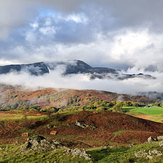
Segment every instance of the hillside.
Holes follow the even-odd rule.
[[[149,103],[155,101],[148,98],[141,96],[134,96],[123,94],[118,94],[110,92],[103,91],[87,90],[79,90],[57,89],[48,89],[30,90],[24,89],[21,87],[16,87],[5,85],[0,85],[0,109],[3,110],[24,109],[30,109],[28,108],[38,109],[48,107],[62,108],[69,107],[81,107],[85,105],[92,104],[98,101],[104,101],[108,102],[113,101],[127,101],[142,102]]]
[[[46,162],[50,161],[68,163],[83,162],[81,163],[87,162],[91,163],[96,162],[118,162],[120,161],[125,163],[126,161],[131,162],[147,162],[154,161],[160,162],[162,159],[162,142],[157,142],[145,143],[150,136],[154,138],[163,135],[163,124],[132,117],[124,114],[105,111],[106,112],[82,112],[70,114],[55,114],[42,118],[37,119],[37,114],[33,112],[21,112],[27,117],[17,120],[7,120],[0,121],[0,147],[1,151],[0,156],[0,162]],[[6,112],[3,114],[14,114],[14,112]],[[138,145],[143,142],[145,144]],[[29,117],[33,115],[32,119]]]
[[[89,90],[52,89],[50,88],[33,90],[23,88],[19,86],[0,85],[0,151],[0,162],[48,162],[48,161],[69,163],[70,162],[87,162],[91,163],[96,162],[126,162],[126,160],[134,162],[148,162],[152,160],[161,161],[162,157],[162,153],[159,155],[163,148],[156,142],[150,144],[146,144],[148,138],[151,137],[155,139],[159,136],[163,136],[163,123],[159,123],[131,116],[127,114],[134,113],[133,110],[139,108],[142,112],[146,109],[152,109],[146,111],[151,112],[153,108],[143,107],[148,106],[155,101],[143,96],[134,96],[103,91]],[[158,152],[158,156],[154,153],[151,154],[151,151]],[[148,156],[152,156],[151,160],[149,160]],[[123,107],[122,104],[129,107]],[[113,109],[120,107],[122,109]],[[162,106],[157,108],[161,110]],[[143,148],[143,156],[141,155]],[[126,114],[122,112],[124,110]]]
[[[72,147],[88,148],[93,147],[104,146],[110,144],[114,145],[119,144],[137,144],[145,142],[149,136],[155,137],[158,136],[163,135],[163,124],[141,119],[120,113],[115,113],[107,111],[103,112],[87,112],[83,111],[83,112],[64,114],[55,114],[50,116],[46,116],[40,117],[42,115],[35,112],[22,112],[25,116],[19,119],[8,120],[7,114],[14,114],[14,112],[5,112],[2,114],[7,118],[5,119],[0,121],[0,144],[6,144],[16,142],[16,141],[21,142],[25,141],[26,136],[22,136],[23,133],[28,133],[28,135],[36,135],[34,134],[42,135],[50,139],[55,139],[61,141],[65,146]]]

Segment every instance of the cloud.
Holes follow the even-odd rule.
[[[162,46],[163,38],[163,24],[162,20],[163,10],[163,0],[136,0],[138,1],[125,0],[121,1],[117,0],[45,0],[13,0],[2,0],[0,3],[0,64],[21,63],[28,63],[40,61],[45,61],[68,60],[79,59],[89,63],[91,66],[103,66],[122,69],[133,68],[138,71],[151,70],[156,72],[149,72],[152,73],[156,73],[157,78],[156,83],[148,82],[152,84],[152,90],[156,84],[155,90],[161,89],[160,84],[162,81],[163,63],[163,50]],[[123,84],[115,81],[111,84],[115,90],[121,89],[120,86],[122,84],[126,90],[129,89],[128,85],[134,90],[134,85],[137,81],[131,79],[129,83]],[[109,81],[92,81],[93,88],[104,89],[110,86],[106,84]],[[88,82],[83,81],[83,75],[80,81],[76,80],[77,86],[81,86],[83,88],[91,87]],[[144,89],[150,90],[149,85],[143,81],[138,81],[138,87]],[[7,76],[5,76],[5,81],[7,82]],[[117,88],[113,83],[117,83]],[[99,85],[104,85],[104,88],[103,87]],[[30,78],[27,74],[24,78],[28,76]],[[87,84],[82,84],[82,82]]]
[[[87,14],[92,21],[93,24],[98,23],[101,27],[102,31],[111,30],[119,28],[134,27],[139,28],[143,26],[148,27],[154,31],[162,31],[162,25],[163,27],[162,18],[163,11],[162,9],[163,4],[162,0],[152,1],[154,0],[139,0],[135,1],[127,0],[120,1],[114,0],[92,0],[88,1],[84,0],[62,0],[58,1],[58,0],[31,0],[27,1],[25,0],[14,0],[14,4],[12,0],[2,0],[0,3],[0,24],[1,38],[5,38],[9,33],[9,32],[17,27],[19,27],[32,17],[34,14],[38,13],[38,9],[53,9],[60,12],[64,14],[71,13],[78,13],[82,12]]]
[[[125,80],[121,81],[115,80],[106,80],[108,79],[102,80],[98,79],[94,80],[89,80],[89,76],[81,74],[76,75],[64,76],[60,75],[64,72],[64,67],[59,66],[55,71],[51,71],[50,74],[46,74],[42,76],[33,76],[29,74],[25,71],[23,71],[19,73],[12,72],[8,74],[2,75],[0,75],[0,83],[8,84],[13,85],[20,85],[24,87],[31,88],[38,88],[42,87],[49,88],[57,88],[78,89],[90,89],[103,90],[121,93],[136,94],[137,92],[156,91],[160,92],[163,91],[163,74],[154,73],[151,75],[155,75],[157,78],[157,80],[138,79],[139,78]],[[131,69],[130,72],[135,72],[135,70]]]
[[[33,16],[34,16],[33,14],[35,13],[33,9],[32,8],[31,4],[27,1],[23,0],[15,0],[13,4],[13,1],[11,0],[5,0],[0,1],[0,39],[5,39],[9,35],[11,31],[18,27],[19,27],[25,23],[25,21],[26,21]]]
[[[101,35],[97,35],[95,40],[87,43],[80,42],[76,43],[68,43],[68,44],[56,41],[55,40],[55,34],[54,38],[48,37],[41,37],[39,32],[38,36],[36,33],[29,35],[25,36],[27,41],[24,45],[20,45],[8,47],[8,50],[4,49],[3,53],[4,55],[0,57],[3,60],[12,60],[15,62],[20,62],[27,63],[43,61],[70,60],[79,59],[84,61],[88,63],[93,66],[103,66],[115,68],[121,68],[136,67],[139,69],[147,69],[152,66],[157,70],[161,72],[163,71],[163,67],[162,63],[163,59],[162,50],[163,35],[161,34],[158,35],[150,32],[147,30],[134,31],[130,30],[123,30],[114,36],[110,37],[106,34],[106,36]]]

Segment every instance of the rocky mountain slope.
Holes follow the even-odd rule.
[[[91,79],[99,78],[100,79],[115,79],[122,80],[132,78],[140,78],[153,79],[155,78],[150,75],[141,73],[137,74],[126,74],[122,73],[118,70],[113,69],[104,67],[92,67],[86,63],[82,61],[78,60],[73,60],[75,61],[59,62],[54,62],[50,63],[42,62],[30,64],[11,65],[1,66],[0,67],[0,74],[6,74],[10,72],[27,72],[31,74],[31,75],[35,75],[37,76],[46,74],[57,69],[58,67],[64,69],[64,73],[63,71],[62,75],[83,74],[87,74],[90,78]]]

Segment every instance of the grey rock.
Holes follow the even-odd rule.
[[[163,140],[163,136],[159,136],[157,137],[158,141],[162,141]]]
[[[39,136],[33,136],[35,137],[28,138],[26,143],[25,144],[23,148],[24,148],[24,150],[40,151],[47,151],[56,149],[62,147],[61,143],[57,141],[49,141],[44,138],[45,137]]]
[[[85,124],[85,122],[83,121],[76,121],[75,124],[77,126],[84,129],[87,128],[88,128],[93,130],[97,127],[89,125]]]
[[[138,158],[152,159],[157,158],[155,157],[159,157],[163,155],[162,152],[155,149],[153,150],[151,150],[147,151],[143,150],[136,152],[135,153],[135,157]]]
[[[82,121],[76,121],[75,124],[77,126],[84,129],[84,128],[88,128],[90,126],[86,124]]]
[[[159,144],[160,147],[163,147],[163,141],[160,141]]]
[[[76,157],[77,156],[81,158],[83,157],[85,160],[91,160],[91,158],[89,154],[88,155],[84,149],[77,149],[79,148],[71,149],[69,148],[63,151],[69,154],[71,154],[71,155]]]
[[[149,144],[150,143],[154,142],[158,141],[158,140],[150,136],[147,140]]]

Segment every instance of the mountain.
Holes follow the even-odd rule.
[[[55,70],[59,67],[63,67],[64,69],[64,71],[62,75],[82,74],[87,74],[90,78],[91,79],[97,79],[95,78],[102,79],[115,79],[122,80],[132,78],[138,78],[153,79],[155,78],[150,75],[141,73],[137,74],[127,74],[121,73],[121,71],[110,68],[102,67],[92,67],[86,63],[82,61],[78,60],[73,60],[75,61],[59,62],[51,62],[53,63],[45,62],[41,62],[29,64],[25,64],[13,65],[0,66],[0,74],[6,74],[12,72],[27,72],[31,74],[31,75],[35,75],[38,76],[43,75]]]

